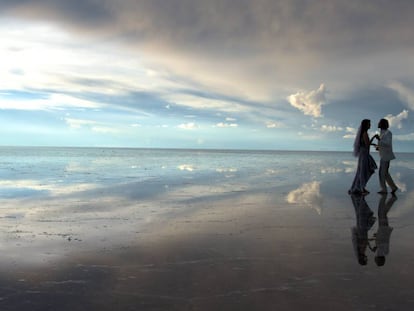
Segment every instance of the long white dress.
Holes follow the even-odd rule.
[[[358,164],[356,173],[353,182],[349,191],[351,193],[363,193],[368,182],[370,178],[373,174],[377,168],[376,162],[375,161],[370,154],[369,150],[369,146],[366,146],[362,139],[361,140],[358,157]]]

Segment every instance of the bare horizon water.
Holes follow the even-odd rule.
[[[379,196],[377,174],[367,184],[371,193],[358,203],[377,217],[376,221],[366,232],[370,244],[375,244],[374,235],[383,223],[382,206],[387,203],[392,206],[386,216],[391,231],[385,265],[380,267],[375,264],[375,252],[367,248],[368,265],[361,267],[355,254],[352,231],[361,219],[354,201],[347,193],[355,172],[356,160],[349,152],[243,151],[231,150],[133,149],[102,148],[0,147],[0,226],[3,233],[0,239],[0,305],[2,310],[44,310],[59,306],[59,310],[85,310],[93,308],[112,310],[115,306],[123,310],[261,310],[265,309],[294,310],[306,309],[365,310],[369,308],[380,310],[410,310],[414,305],[414,293],[410,286],[413,275],[410,268],[414,261],[411,243],[414,215],[413,208],[414,154],[400,153],[391,164],[391,172],[400,190],[395,201]]]

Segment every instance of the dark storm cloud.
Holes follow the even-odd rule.
[[[49,20],[62,21],[76,28],[96,26],[95,32],[103,31],[114,34],[122,35],[131,40],[156,40],[179,46],[183,43],[187,43],[193,48],[201,47],[216,50],[226,48],[230,49],[245,48],[253,52],[257,49],[280,49],[284,51],[299,50],[303,48],[316,49],[336,49],[371,51],[378,47],[389,48],[396,44],[412,47],[414,36],[412,31],[414,24],[412,17],[414,10],[414,2],[399,0],[391,1],[361,1],[357,0],[307,1],[300,0],[284,1],[262,0],[251,1],[245,0],[236,1],[226,0],[197,1],[191,0],[144,0],[138,1],[126,0],[116,1],[94,0],[76,0],[72,1],[60,0],[18,1],[7,0],[1,2],[0,9],[7,14]]]
[[[68,1],[40,0],[36,1],[26,0],[5,0],[0,3],[0,10],[6,15],[43,20],[52,20],[58,22],[69,22],[74,28],[83,27],[96,26],[108,23],[108,22],[115,17],[112,15],[110,7],[105,4],[105,1],[93,0],[74,0]]]
[[[138,1],[82,0],[69,1],[63,0],[15,1],[1,1],[0,9],[6,16],[55,22],[79,35],[95,36],[103,40],[115,40],[146,54],[158,63],[170,69],[176,75],[191,76],[193,80],[220,92],[227,90],[227,94],[245,91],[253,96],[261,94],[267,99],[276,91],[284,90],[293,94],[298,86],[310,90],[323,83],[333,87],[350,80],[368,81],[372,79],[385,83],[381,77],[387,72],[387,78],[394,79],[408,72],[410,76],[412,64],[405,59],[414,52],[414,18],[414,2],[406,0],[385,1],[336,0],[326,1],[223,0],[142,0]]]

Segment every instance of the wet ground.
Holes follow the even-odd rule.
[[[347,192],[353,174],[347,165],[322,167],[315,157],[313,162],[295,166],[297,175],[284,180],[281,163],[275,170],[259,170],[255,174],[237,175],[244,169],[238,166],[221,168],[221,179],[193,175],[196,169],[183,165],[178,179],[166,182],[166,178],[154,178],[141,182],[132,178],[115,184],[95,186],[79,183],[57,187],[55,183],[21,182],[15,187],[26,193],[1,198],[0,310],[372,310],[412,310],[414,306],[413,271],[414,200],[412,169],[406,162],[395,163],[394,171],[401,190],[394,196],[376,194],[376,176],[369,184],[370,194],[364,197],[350,197]],[[28,189],[40,191],[37,195],[27,194]],[[290,170],[287,164],[283,174]]]

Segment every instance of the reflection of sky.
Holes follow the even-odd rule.
[[[3,290],[0,305],[15,302],[63,306],[69,300],[78,305],[82,298],[87,306],[93,299],[112,307],[115,299],[118,308],[127,309],[133,305],[149,305],[168,310],[174,302],[179,310],[184,302],[190,302],[193,307],[216,301],[222,306],[223,302],[250,301],[252,297],[270,297],[270,310],[276,300],[309,296],[315,306],[315,296],[332,297],[332,292],[341,293],[335,301],[359,295],[361,289],[375,291],[373,284],[385,284],[375,292],[383,293],[386,286],[394,296],[413,281],[411,272],[395,273],[412,263],[413,208],[413,161],[408,156],[392,163],[392,171],[406,186],[407,191],[398,193],[398,199],[388,215],[390,226],[394,227],[386,269],[379,271],[371,257],[366,273],[362,274],[352,252],[350,229],[355,223],[355,212],[347,192],[354,170],[346,171],[356,160],[348,153],[227,152],[205,151],[81,149],[37,150],[27,148],[24,153],[0,152],[0,252],[0,280]],[[368,185],[372,193],[365,198],[375,214],[380,196],[374,193],[378,180],[374,177]],[[373,305],[370,296],[365,306]],[[345,308],[352,310],[355,303]],[[108,310],[98,307],[90,309]]]
[[[312,208],[320,213],[323,204],[324,212],[329,210],[332,200],[346,193],[355,172],[348,169],[355,159],[347,153],[242,152],[189,151],[179,150],[84,149],[35,149],[27,148],[18,150],[4,149],[0,157],[1,176],[0,183],[0,225],[4,233],[1,239],[1,250],[7,254],[2,260],[15,259],[25,252],[25,260],[31,261],[30,253],[38,249],[37,261],[71,252],[79,248],[109,247],[135,240],[137,232],[148,237],[162,231],[166,223],[198,221],[206,225],[225,219],[236,219],[249,208],[250,212],[268,207],[277,208]],[[392,172],[404,192],[408,195],[412,184],[413,161],[407,156],[392,162]],[[375,175],[369,186],[373,191],[377,185]]]

